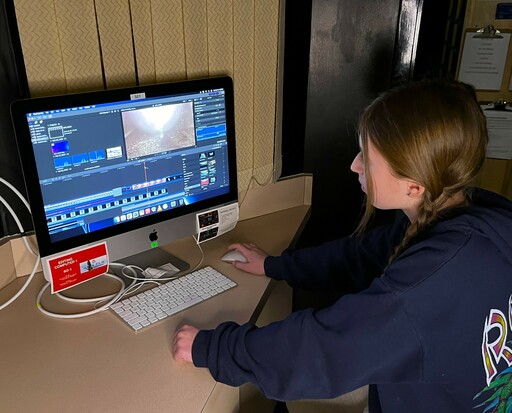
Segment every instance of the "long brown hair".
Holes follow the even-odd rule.
[[[359,124],[359,133],[363,157],[367,158],[369,141],[384,158],[397,177],[410,179],[424,186],[425,190],[417,214],[417,219],[409,227],[402,241],[396,248],[392,259],[405,249],[412,237],[435,220],[446,201],[461,191],[467,200],[471,183],[480,169],[485,157],[488,138],[485,117],[476,99],[476,95],[472,86],[460,82],[440,80],[426,80],[406,84],[386,92],[370,104],[361,116]],[[356,231],[360,233],[365,229],[374,211],[371,201],[374,193],[370,172],[365,162],[367,197],[365,212]]]

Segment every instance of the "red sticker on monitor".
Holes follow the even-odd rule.
[[[108,269],[108,256],[106,242],[75,251],[52,259],[48,261],[51,274],[51,280],[52,293],[59,292],[105,273]]]

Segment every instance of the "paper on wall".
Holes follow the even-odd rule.
[[[486,117],[489,137],[489,142],[487,148],[487,157],[499,159],[512,159],[512,107],[507,106],[505,110],[495,110],[492,106],[486,105],[481,105],[482,109]]]

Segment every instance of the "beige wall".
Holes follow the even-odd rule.
[[[15,7],[30,91],[33,96],[59,94],[149,84],[227,74],[234,78],[239,187],[242,191],[255,182],[264,183],[279,175],[280,165],[274,166],[274,158],[279,160],[280,136],[274,133],[279,120],[280,81],[279,49],[281,41],[284,0],[15,0]]]

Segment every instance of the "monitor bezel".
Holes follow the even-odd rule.
[[[35,232],[41,258],[111,238],[166,221],[238,201],[238,193],[233,82],[229,76],[220,76],[207,78],[107,90],[30,98],[14,101],[11,105],[11,113],[25,185],[30,205]],[[177,208],[151,215],[71,238],[54,242],[51,241],[46,220],[42,195],[27,117],[29,113],[120,101],[129,101],[132,94],[144,94],[146,99],[183,94],[221,88],[225,90],[226,135],[228,150],[228,172],[230,184],[228,193],[219,195]]]

